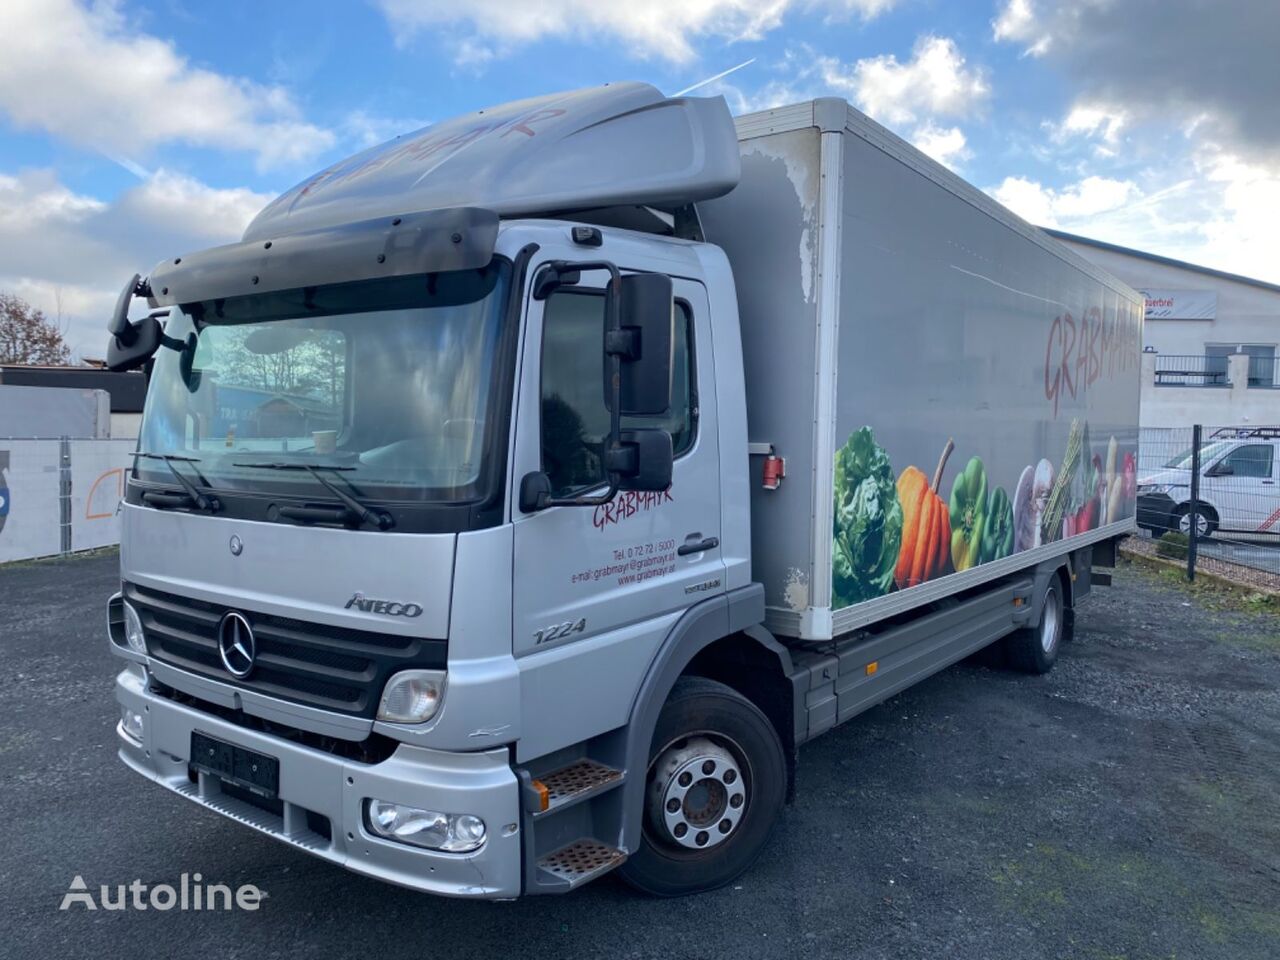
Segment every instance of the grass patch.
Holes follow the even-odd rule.
[[[1210,610],[1251,614],[1280,614],[1280,596],[1256,590],[1244,585],[1239,585],[1210,574],[1198,570],[1195,582],[1187,581],[1185,569],[1177,569],[1135,554],[1128,554],[1129,558],[1135,568],[1152,575],[1163,584],[1180,590]]]

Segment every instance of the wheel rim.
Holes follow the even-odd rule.
[[[1051,591],[1046,600],[1041,622],[1040,635],[1041,644],[1045,653],[1051,652],[1057,641],[1060,618],[1060,612],[1058,607],[1056,591]]]
[[[1196,533],[1198,537],[1203,537],[1207,536],[1208,530],[1208,521],[1206,516],[1202,513],[1198,513],[1196,517]],[[1191,527],[1190,512],[1181,514],[1179,521],[1179,526],[1180,532],[1186,535],[1190,534]]]
[[[662,751],[652,765],[646,805],[650,827],[666,844],[692,851],[708,850],[722,844],[737,832],[749,806],[749,785],[737,757],[742,752],[729,739],[718,736],[695,735],[674,742]]]

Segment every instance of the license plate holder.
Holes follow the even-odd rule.
[[[265,798],[274,799],[278,798],[279,782],[279,761],[275,758],[207,735],[194,730],[191,735],[190,766],[194,769],[239,786]]]

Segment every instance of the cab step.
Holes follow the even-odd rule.
[[[589,758],[583,758],[559,769],[535,778],[531,785],[540,802],[532,813],[535,818],[548,815],[609,790],[623,781],[624,776],[622,771]],[[542,805],[543,790],[545,793],[545,807],[541,809]]]
[[[540,871],[551,875],[551,884],[567,884],[570,889],[581,885],[611,870],[626,860],[626,852],[591,838],[581,838],[540,858],[537,862]]]

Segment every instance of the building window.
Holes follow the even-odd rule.
[[[1206,344],[1205,350],[1206,371],[1210,373],[1220,373],[1225,381],[1229,362],[1227,358],[1236,353],[1244,354],[1249,357],[1248,378],[1248,387],[1271,387],[1277,385],[1275,366],[1276,346],[1260,344],[1238,344]]]

